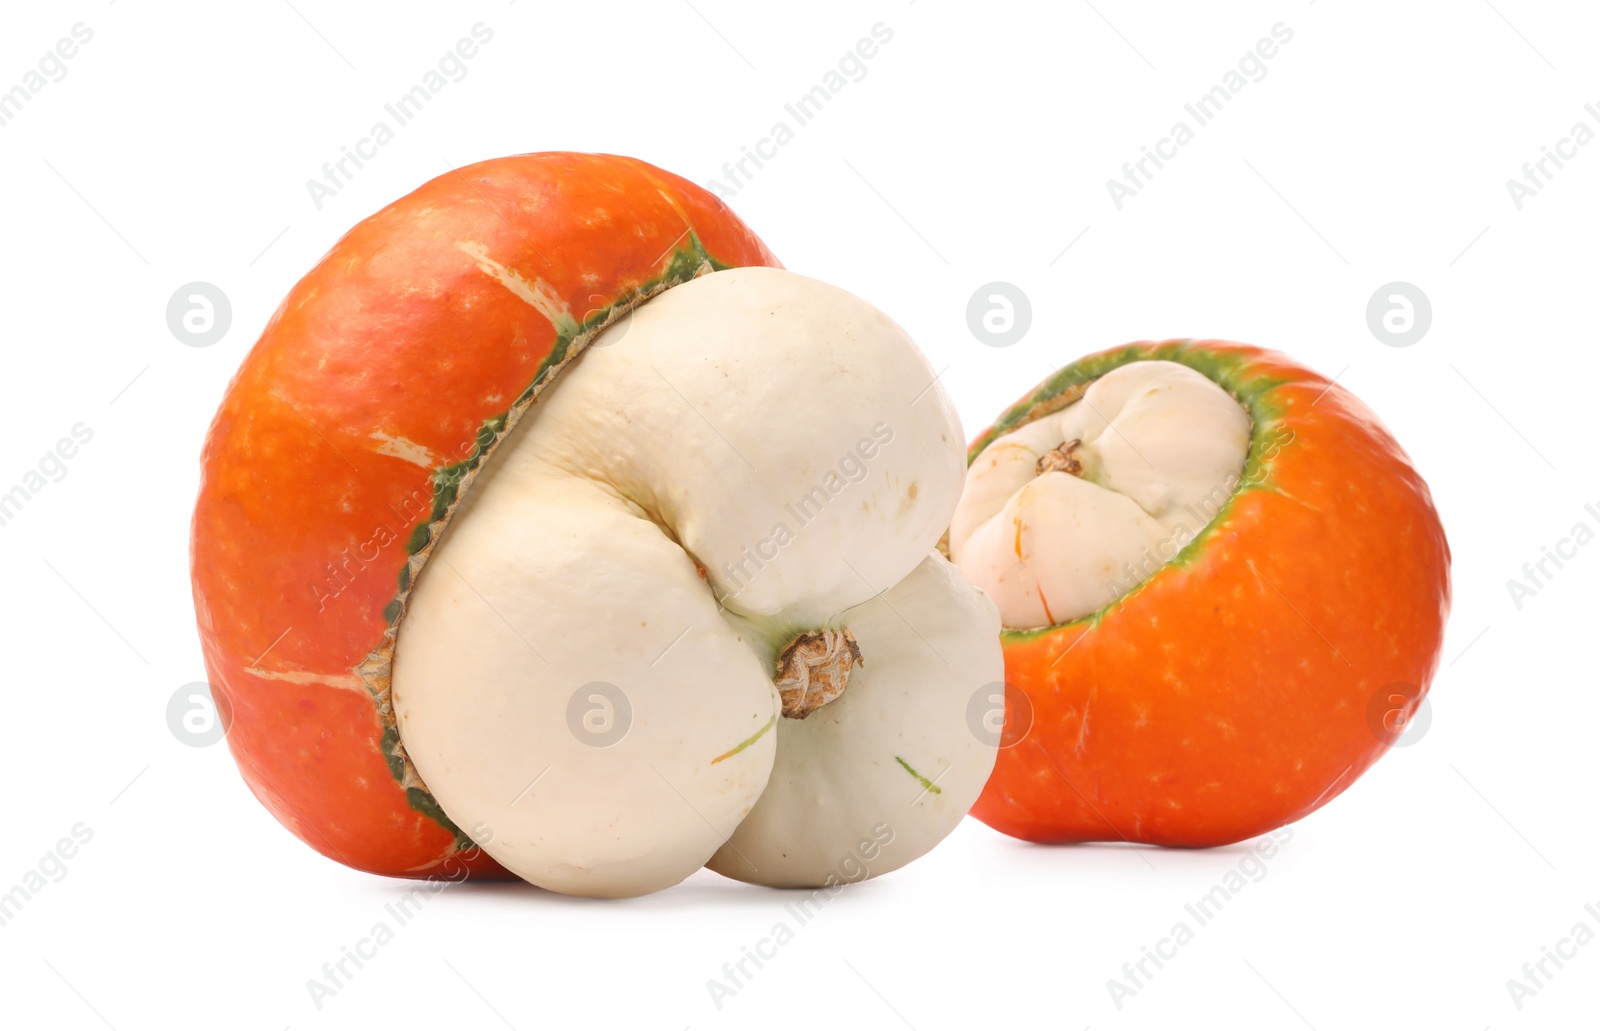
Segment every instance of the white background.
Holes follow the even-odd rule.
[[[1600,994],[1600,942],[1588,945],[1518,1010],[1505,984],[1600,906],[1595,806],[1597,545],[1585,548],[1519,609],[1506,584],[1600,505],[1595,445],[1594,233],[1600,146],[1587,146],[1518,210],[1504,185],[1600,102],[1596,12],[1557,2],[1136,4],[1125,0],[1056,3],[542,4],[139,3],[11,4],[0,18],[0,90],[15,84],[79,21],[95,36],[0,134],[4,370],[0,378],[0,489],[10,488],[77,422],[95,437],[0,535],[5,611],[0,892],[22,879],[77,822],[93,840],[0,933],[0,1021],[17,1028],[610,1027],[1225,1028],[1567,1028],[1592,1025]],[[1254,882],[1119,1011],[1105,986],[1244,857],[1244,846],[1200,852],[1024,845],[970,821],[927,859],[839,896],[719,1012],[705,983],[769,931],[793,896],[701,874],[655,898],[596,904],[517,886],[451,887],[318,1010],[305,983],[380,920],[403,886],[325,861],[281,829],[249,795],[224,747],[186,747],[167,730],[167,698],[204,674],[190,607],[186,544],[201,438],[226,382],[279,298],[353,222],[455,164],[522,151],[569,148],[634,154],[704,183],[759,139],[879,21],[894,39],[730,202],[793,270],[847,287],[892,314],[926,349],[974,434],[1052,368],[1088,351],[1142,337],[1219,336],[1280,348],[1341,381],[1381,413],[1431,483],[1455,553],[1456,598],[1427,732],[1300,826]],[[319,211],[305,187],[480,20],[495,36],[454,83]],[[1293,41],[1120,212],[1105,187],[1281,21]],[[186,347],[167,330],[167,298],[194,279],[216,283],[232,298],[233,328],[215,347]],[[1033,326],[1015,347],[984,347],[968,330],[964,309],[979,285],[1014,282],[1032,298]],[[1417,284],[1432,301],[1432,328],[1414,347],[1387,347],[1367,329],[1367,298],[1395,279]]]

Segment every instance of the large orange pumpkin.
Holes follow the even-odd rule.
[[[722,202],[697,186],[636,159],[549,152],[487,161],[443,175],[359,224],[289,293],[230,386],[205,443],[191,548],[194,595],[210,684],[245,782],[277,819],[318,851],[357,869],[397,876],[508,876],[436,804],[400,745],[389,697],[395,634],[412,583],[481,464],[523,412],[597,333],[652,295],[714,269],[779,262]]]

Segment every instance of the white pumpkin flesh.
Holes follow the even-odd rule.
[[[968,578],[996,601],[1007,628],[1030,629],[1067,623],[1097,611],[1145,581],[1209,524],[1240,482],[1249,448],[1251,421],[1241,404],[1199,372],[1172,361],[1141,361],[1122,366],[1093,382],[1076,402],[995,439],[973,462],[947,540],[951,558]]]

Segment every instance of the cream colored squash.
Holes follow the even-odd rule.
[[[963,438],[954,409],[922,354],[893,321],[847,292],[781,270],[747,267],[710,274],[663,293],[601,336],[517,425],[472,489],[417,584],[398,638],[393,691],[401,740],[444,811],[504,866],[538,886],[577,895],[630,896],[668,887],[703,866],[765,885],[820,885],[889,871],[930,849],[961,820],[993,768],[995,744],[968,720],[969,699],[1002,679],[996,608],[932,550],[955,508],[964,480]],[[858,844],[876,837],[880,844],[861,873]]]

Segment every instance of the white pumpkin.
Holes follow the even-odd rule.
[[[735,878],[770,885],[820,885],[883,873],[923,854],[958,824],[991,772],[996,742],[968,720],[969,700],[1002,680],[998,611],[933,550],[958,502],[966,466],[959,420],[928,363],[898,325],[849,293],[781,270],[756,267],[715,272],[665,292],[604,333],[515,427],[462,504],[415,588],[398,639],[393,686],[400,736],[418,771],[448,815],[505,867],[538,886],[577,895],[630,896],[668,887],[705,865]]]

